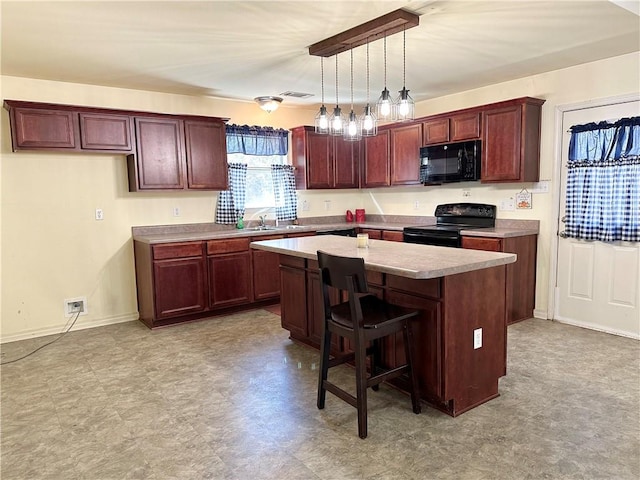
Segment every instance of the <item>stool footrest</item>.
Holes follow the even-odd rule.
[[[334,384],[326,380],[323,383],[323,387],[328,391],[335,395],[352,406],[357,408],[357,401],[356,397],[355,397],[344,390],[338,387]]]
[[[409,371],[409,366],[405,364],[405,365],[388,370],[376,375],[373,375],[367,379],[367,387],[375,386],[387,380],[400,376],[400,375]]]

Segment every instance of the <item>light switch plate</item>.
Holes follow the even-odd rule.
[[[482,328],[479,328],[474,330],[474,337],[473,339],[474,349],[478,349],[482,347]]]

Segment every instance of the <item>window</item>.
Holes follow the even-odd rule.
[[[276,206],[274,197],[273,178],[271,169],[271,165],[275,164],[280,165],[287,165],[287,155],[247,155],[240,153],[230,153],[228,156],[228,163],[242,163],[247,165],[246,187],[245,208],[272,208]]]

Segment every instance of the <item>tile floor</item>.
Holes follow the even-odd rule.
[[[640,345],[638,341],[541,320],[532,319],[509,327],[508,375],[500,380],[500,397],[454,419],[425,406],[421,415],[412,414],[408,397],[386,386],[370,394],[369,436],[365,441],[357,437],[356,410],[329,394],[325,411],[315,409],[317,352],[291,343],[274,313],[258,310],[154,331],[134,322],[73,332],[30,357],[1,368],[1,476],[2,480],[221,479],[607,479],[636,479],[640,477]],[[47,337],[2,345],[2,361],[10,360],[48,341]],[[346,367],[337,373],[345,384],[352,381],[351,371]]]

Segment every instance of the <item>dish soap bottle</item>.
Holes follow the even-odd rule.
[[[244,221],[242,216],[238,216],[236,226],[237,229],[244,229]]]

